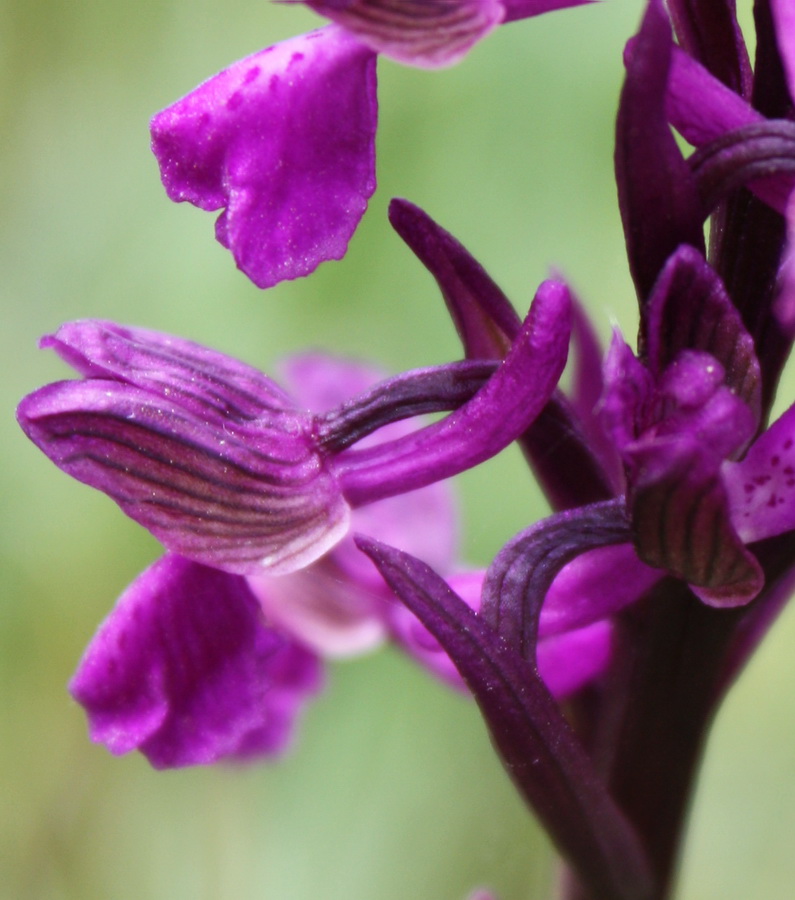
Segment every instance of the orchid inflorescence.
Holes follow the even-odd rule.
[[[503,764],[569,865],[560,894],[570,900],[663,900],[671,895],[686,811],[709,724],[722,697],[789,597],[795,578],[795,405],[770,423],[777,384],[795,336],[795,102],[795,13],[789,0],[755,0],[756,64],[750,62],[733,0],[648,0],[639,33],[628,42],[616,130],[615,171],[629,264],[640,308],[637,350],[616,330],[604,359],[587,315],[562,276],[542,282],[523,317],[467,249],[423,211],[404,199],[391,201],[390,223],[438,284],[463,346],[463,359],[390,377],[375,368],[316,352],[290,359],[279,383],[244,363],[178,337],[97,320],[70,322],[42,340],[81,376],[46,386],[23,399],[17,415],[25,432],[62,470],[105,493],[163,544],[166,553],[130,585],[91,642],[70,687],[88,714],[92,739],[118,754],[138,749],[158,768],[277,757],[291,744],[300,712],[323,685],[323,660],[362,653],[390,640],[432,674],[475,698]],[[341,258],[373,192],[377,56],[429,68],[455,63],[498,25],[585,2],[581,0],[318,0],[306,4],[332,23],[237,62],[152,119],[152,144],[169,198],[220,212],[215,235],[259,288],[311,273],[322,261]],[[455,508],[448,479],[489,459],[517,441],[554,511],[510,540],[484,572],[459,559]],[[575,373],[566,390],[559,383],[572,343]]]

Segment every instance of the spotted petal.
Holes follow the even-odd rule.
[[[153,150],[159,163],[166,191],[173,201],[187,201],[205,210],[224,209],[216,224],[217,239],[231,250],[237,264],[259,287],[268,287],[280,281],[309,274],[324,260],[341,258],[375,188],[374,141],[377,117],[375,54],[337,26],[330,27],[280,43],[235,63],[153,118],[151,125]]]

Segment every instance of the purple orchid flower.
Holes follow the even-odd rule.
[[[27,397],[19,407],[19,421],[30,437],[65,471],[105,492],[164,543],[169,553],[134,582],[91,644],[71,689],[89,713],[93,737],[118,753],[139,747],[157,767],[277,754],[287,747],[297,713],[320,686],[319,658],[364,652],[391,636],[436,670],[443,651],[426,645],[411,624],[393,615],[383,580],[347,537],[352,518],[365,531],[432,557],[442,570],[453,569],[453,526],[449,500],[439,481],[497,452],[525,429],[554,387],[567,358],[569,299],[565,285],[548,282],[542,288],[505,364],[465,363],[403,375],[368,388],[373,372],[311,356],[293,362],[289,373],[300,395],[297,401],[258,371],[193,343],[161,334],[90,321],[69,324],[43,340],[86,378],[51,385]],[[444,420],[422,427],[399,421],[422,411],[454,409]],[[559,669],[566,640],[549,646],[549,670]],[[554,679],[562,691],[589,674],[584,668],[579,676]],[[606,645],[606,634],[595,634],[593,641]]]
[[[647,294],[666,259],[681,242],[701,247],[700,224],[712,213],[710,260],[718,272],[756,345],[762,372],[763,409],[767,411],[795,333],[795,294],[790,267],[785,266],[787,221],[776,213],[785,213],[793,226],[788,204],[795,180],[795,133],[792,122],[795,91],[795,50],[792,39],[790,4],[778,0],[757,4],[756,64],[752,70],[733,4],[720,3],[701,8],[681,0],[671,4],[679,46],[673,44],[670,27],[661,9],[653,9],[647,26],[627,47],[628,86],[634,84],[638,98],[625,98],[625,128],[619,128],[619,148],[653,103],[654,113],[640,129],[649,135],[650,143],[641,153],[635,139],[631,165],[618,165],[619,195],[624,197],[624,219],[633,271],[645,266],[648,270],[639,293]],[[698,150],[686,161],[672,144],[667,122]],[[660,240],[659,227],[651,224],[641,246],[642,223],[658,221],[664,208],[672,225],[665,240]],[[644,185],[653,183],[658,195],[640,203]],[[626,212],[634,206],[636,222],[630,222]],[[680,197],[676,213],[670,198]],[[654,84],[646,75],[657,72]]]
[[[452,580],[442,581],[426,564],[369,539],[358,539],[395,591],[442,645],[478,700],[504,761],[518,786],[596,896],[649,897],[649,860],[556,706],[539,674],[541,648],[550,635],[603,623],[642,600],[666,575],[685,580],[704,603],[722,609],[749,604],[766,585],[762,566],[745,544],[795,531],[795,406],[754,441],[760,407],[760,369],[750,338],[715,273],[695,249],[686,246],[671,257],[645,306],[647,353],[642,363],[617,336],[607,359],[602,416],[625,470],[626,496],[562,512],[516,536],[498,555],[483,581],[481,604],[470,603]],[[579,798],[568,805],[562,795]]]
[[[374,568],[356,550],[350,538],[346,538],[313,564],[286,576],[257,575],[246,578],[168,554],[148,569],[127,589],[90,644],[69,689],[88,712],[92,739],[118,754],[139,748],[157,768],[278,756],[290,746],[299,712],[323,685],[322,659],[369,652],[389,637],[389,591]],[[428,553],[442,570],[452,569],[455,553],[455,514],[448,485],[439,482],[408,495],[384,500],[352,515],[358,525],[397,544]],[[307,407],[319,410],[338,404],[377,381],[373,369],[313,354],[289,361],[287,378]],[[383,430],[406,434],[407,423],[396,422]]]
[[[278,44],[237,62],[152,118],[152,144],[169,198],[189,202],[205,210],[223,210],[216,224],[216,238],[233,253],[237,266],[260,288],[311,273],[324,260],[341,259],[375,189],[376,59],[379,52],[412,66],[451,65],[498,24],[588,2],[584,0],[403,0],[389,4],[367,0],[333,1],[308,4],[338,23]]]
[[[172,336],[93,321],[71,323],[43,340],[84,376],[85,380],[54,383],[32,394],[19,405],[19,421],[30,438],[66,472],[110,495],[126,513],[149,529],[170,551],[235,574],[285,574],[305,567],[333,547],[348,532],[351,509],[414,490],[458,473],[498,453],[525,430],[545,404],[566,363],[571,301],[565,284],[549,281],[540,287],[524,325],[502,366],[465,363],[400,376],[319,419],[258,371],[214,351]],[[446,418],[393,439],[355,447],[365,435],[394,420],[431,410],[453,409]]]
[[[743,76],[727,83],[710,71],[709,60],[674,48],[666,98],[666,108],[671,122],[686,140],[701,151],[693,159],[692,164],[698,173],[705,204],[710,209],[734,187],[744,183],[762,200],[781,213],[785,213],[789,196],[795,183],[792,159],[793,136],[785,121],[795,95],[795,42],[792,36],[792,8],[785,0],[771,0],[764,39],[775,44],[761,52],[776,52],[785,81],[775,89],[778,95],[774,103],[772,85],[759,97],[760,85],[756,84],[757,97],[752,97],[754,85],[751,79],[746,49],[738,32],[735,65]]]
[[[358,541],[402,600],[441,644],[473,692],[508,771],[574,870],[567,897],[667,898],[690,787],[709,723],[721,696],[786,599],[795,578],[795,406],[765,428],[780,368],[793,340],[785,318],[792,264],[781,216],[729,190],[748,183],[759,194],[760,177],[784,192],[780,209],[789,212],[787,166],[778,123],[771,169],[753,166],[762,155],[752,131],[709,151],[729,150],[729,176],[719,188],[708,263],[702,225],[712,206],[704,200],[710,157],[686,161],[667,127],[682,71],[696,72],[693,47],[733,91],[709,81],[704,105],[693,81],[686,101],[694,112],[710,106],[709,90],[736,97],[748,89],[762,107],[792,103],[776,61],[791,52],[791,37],[780,37],[792,19],[777,2],[758,37],[758,69],[750,72],[731,3],[701,5],[672,1],[672,15],[685,51],[676,51],[662,3],[650,0],[640,32],[631,45],[618,119],[616,165],[620,205],[641,313],[638,355],[617,334],[605,361],[598,417],[577,402],[568,407],[567,420],[600,437],[591,461],[606,466],[601,485],[613,485],[613,497],[596,502],[560,503],[562,511],[520,533],[505,546],[486,573],[479,607],[464,598],[462,588],[417,559],[364,537]],[[510,344],[516,326],[498,289],[444,236],[408,217],[414,248],[441,282],[469,356],[499,357]],[[608,675],[595,694],[574,695],[568,722],[539,675],[540,648],[551,633],[613,621],[618,635]],[[725,40],[717,46],[701,42],[705,22],[721,21]],[[611,455],[623,470],[619,483],[612,474]],[[532,462],[538,447],[524,444]]]

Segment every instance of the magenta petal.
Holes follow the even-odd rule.
[[[365,391],[386,377],[384,371],[372,365],[357,360],[335,357],[323,352],[306,352],[286,358],[279,367],[283,381],[298,404],[315,413],[325,413],[341,405],[353,397]]]
[[[521,322],[507,297],[478,262],[456,238],[441,227],[420,208],[399,197],[390,202],[389,215],[391,224],[437,281],[463,345],[467,357],[471,359],[500,359],[505,356],[512,340],[520,330]]]
[[[150,567],[126,590],[90,644],[70,686],[71,693],[88,711],[92,739],[118,755],[139,748],[157,769],[280,754],[287,748],[300,707],[321,687],[321,670],[317,658],[289,639],[263,626],[258,605],[243,580],[169,554]]]
[[[170,199],[190,202],[206,211],[225,208],[216,225],[217,238],[232,251],[237,265],[260,287],[269,287],[282,280],[307,275],[325,260],[341,258],[375,188],[374,140],[377,120],[375,54],[338,27],[333,26],[283,42],[237,62],[152,119],[152,145]]]
[[[603,673],[606,669],[611,658],[612,640],[612,625],[605,620],[582,629],[540,640],[536,648],[539,673],[552,695],[560,699],[569,696]]]
[[[450,65],[458,61],[480,40],[496,27],[503,19],[504,11],[502,0],[448,0],[433,2],[425,0],[351,0],[307,0],[307,5],[336,22],[374,51],[409,65],[432,68]]]
[[[552,393],[565,365],[571,325],[571,297],[565,284],[548,280],[540,286],[523,325],[504,361],[482,388],[465,404],[445,418],[407,436],[366,449],[353,448],[339,454],[332,462],[348,502],[356,506],[419,488],[457,474],[490,458],[519,437],[542,410]]]
[[[589,550],[568,563],[555,578],[548,592],[541,610],[539,632],[542,639],[585,626],[615,613],[639,599],[648,589],[665,575],[663,571],[649,567],[640,561],[633,547],[627,543]]]
[[[654,383],[650,372],[635,356],[628,344],[623,339],[620,333],[615,330],[604,364],[604,392],[600,410],[605,429],[612,438],[616,448],[622,457],[626,447],[638,437],[650,415],[654,397]]]
[[[666,101],[667,114],[672,124],[688,142],[697,147],[703,146],[728,131],[757,122],[764,121],[764,117],[681,49],[673,48]]]
[[[719,276],[694,248],[684,245],[669,258],[655,285],[647,307],[644,328],[647,343],[646,350],[649,368],[657,378],[685,350],[704,351],[720,363],[725,371],[725,383],[753,412],[758,420],[761,403],[761,373],[753,341]]]
[[[666,102],[666,111],[671,123],[689,143],[696,147],[702,147],[733,130],[765,121],[762,115],[680,49],[674,48]],[[793,177],[782,174],[751,182],[748,186],[759,198],[783,214],[793,185]]]
[[[610,658],[612,639],[612,627],[607,621],[599,621],[584,627],[540,639],[536,648],[539,673],[552,695],[560,699],[566,698],[605,671]],[[453,662],[438,642],[412,612],[401,604],[395,604],[391,611],[391,621],[395,637],[407,652],[439,678],[457,689],[465,689],[465,685]],[[451,588],[476,612],[480,609],[482,587],[485,571],[480,570],[451,576],[447,581]]]
[[[776,38],[791,98],[795,98],[795,7],[790,0],[770,0],[770,8],[775,22]]]
[[[741,538],[747,543],[780,534],[795,528],[795,405],[789,409],[755,441],[742,461],[724,463],[722,473],[728,495],[732,522]]]

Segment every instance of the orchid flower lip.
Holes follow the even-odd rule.
[[[309,34],[292,38],[233,64],[154,117],[151,122],[152,146],[168,196],[176,202],[187,201],[204,210],[223,210],[216,224],[216,238],[231,251],[238,267],[260,288],[311,273],[321,262],[342,257],[375,189],[375,136],[377,117],[375,54],[340,27],[332,25]]]
[[[91,642],[69,687],[73,696],[87,711],[92,739],[118,755],[138,748],[157,769],[235,760],[282,756],[290,747],[297,717],[305,704],[322,688],[320,661],[296,641],[263,625],[259,607],[245,580],[168,553],[131,583]]]

